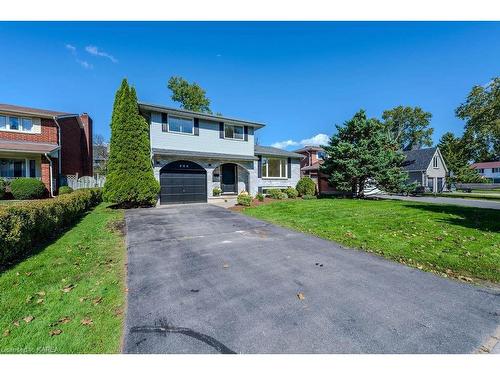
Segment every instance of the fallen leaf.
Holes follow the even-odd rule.
[[[26,299],[26,303],[30,303],[33,299],[33,296],[28,296]]]
[[[14,326],[19,327],[20,325],[19,321],[14,321],[13,324]]]
[[[30,276],[34,273],[32,272],[26,272],[25,274],[26,276]]]
[[[50,336],[55,336],[60,335],[63,331],[60,329],[57,329],[53,330],[49,332]]]
[[[84,325],[92,325],[93,323],[93,321],[89,318],[85,318],[81,320],[81,324]]]
[[[46,292],[44,291],[40,291],[36,293],[37,295],[41,296],[45,296],[46,294]]]
[[[88,299],[88,297],[83,297],[79,298],[79,300],[81,303]]]
[[[38,304],[42,304],[44,301],[44,299],[37,299],[36,303]]]
[[[64,318],[60,318],[58,321],[58,323],[63,324],[65,324],[71,321],[72,320],[68,317],[62,317]]]
[[[10,331],[11,330],[7,329],[3,332],[3,336],[6,337],[10,335]]]
[[[96,297],[98,298],[94,298],[92,301],[94,305],[96,305],[100,303],[101,303],[101,302],[103,298],[101,297]]]
[[[28,324],[35,318],[32,316],[27,316],[22,319]]]
[[[305,298],[304,294],[301,292],[300,291],[297,295],[297,296],[299,300],[304,300]]]
[[[75,286],[72,284],[70,284],[66,286],[61,290],[65,293],[67,293],[71,291]]]

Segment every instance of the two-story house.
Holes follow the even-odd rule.
[[[31,108],[5,104],[0,104],[0,178],[10,180],[21,177],[37,178],[42,180],[50,194],[54,195],[57,191],[61,176],[70,175],[88,176],[93,174],[92,167],[92,119],[85,113],[80,115],[48,110]]]
[[[160,204],[204,202],[213,197],[214,188],[221,189],[223,195],[235,195],[242,191],[246,191],[253,195],[271,188],[295,187],[300,177],[300,161],[302,155],[271,147],[255,145],[255,132],[264,127],[262,123],[248,121],[150,104],[140,103],[139,108],[141,113],[150,124],[150,134],[151,154],[155,176],[161,185]]]
[[[327,176],[320,171],[320,167],[324,160],[325,156],[325,152],[323,148],[319,146],[306,146],[293,152],[303,155],[301,162],[301,177],[305,176],[309,177],[316,183],[318,194],[329,194],[338,193],[333,187],[329,185]]]
[[[471,168],[476,169],[481,176],[488,179],[493,183],[500,183],[500,161],[493,161],[491,162],[483,162],[475,163],[470,166]]]
[[[403,167],[408,173],[408,183],[417,183],[417,185],[424,186],[427,191],[437,193],[442,192],[446,185],[446,178],[448,171],[445,161],[438,147],[434,147],[430,148],[404,151],[406,158]]]

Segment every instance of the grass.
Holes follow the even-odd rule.
[[[78,223],[55,241],[42,248],[34,255],[0,274],[0,353],[119,353],[122,330],[125,298],[124,271],[125,253],[123,237],[119,230],[119,223],[123,223],[123,211],[109,209],[105,204],[101,204],[88,214]]]
[[[474,199],[487,200],[500,201],[500,194],[484,193],[478,194],[480,193],[467,193],[457,192],[454,192],[450,193],[441,193],[437,194],[429,193],[424,194],[428,196],[445,197],[457,198],[470,199]]]
[[[344,245],[376,253],[390,259],[422,269],[439,273],[444,276],[456,277],[470,281],[477,279],[500,282],[500,210],[491,210],[457,206],[383,200],[319,199],[321,200],[303,200],[279,202],[245,209],[244,214],[337,242]]]

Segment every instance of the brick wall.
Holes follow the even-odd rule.
[[[41,133],[39,134],[28,133],[18,132],[0,131],[0,139],[14,141],[34,142],[47,143],[51,143],[58,144],[57,127],[53,119],[41,119]]]
[[[93,176],[93,146],[92,148],[93,141],[93,121],[87,113],[83,113],[80,117],[83,127],[82,132],[83,130],[81,146],[82,152],[82,167],[84,175]]]

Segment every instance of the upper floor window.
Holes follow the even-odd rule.
[[[185,118],[174,116],[169,115],[168,118],[168,131],[171,132],[181,133],[188,134],[193,134],[194,124],[194,123],[193,119],[189,118]]]
[[[436,156],[434,156],[433,161],[433,168],[438,168],[438,157]]]
[[[244,126],[230,125],[225,124],[224,127],[224,137],[228,139],[232,139],[243,140],[244,138]]]
[[[0,130],[20,131],[31,132],[33,131],[33,120],[30,118],[21,118],[14,116],[0,115]]]
[[[325,152],[323,151],[318,151],[317,154],[317,158],[320,159],[324,160],[325,158]]]
[[[492,172],[495,173],[500,173],[500,168],[492,168]]]
[[[479,168],[478,170],[477,168],[478,173],[484,173],[484,169],[483,168]]]
[[[287,178],[287,159],[272,158],[268,158],[262,157],[262,177],[267,178]]]

